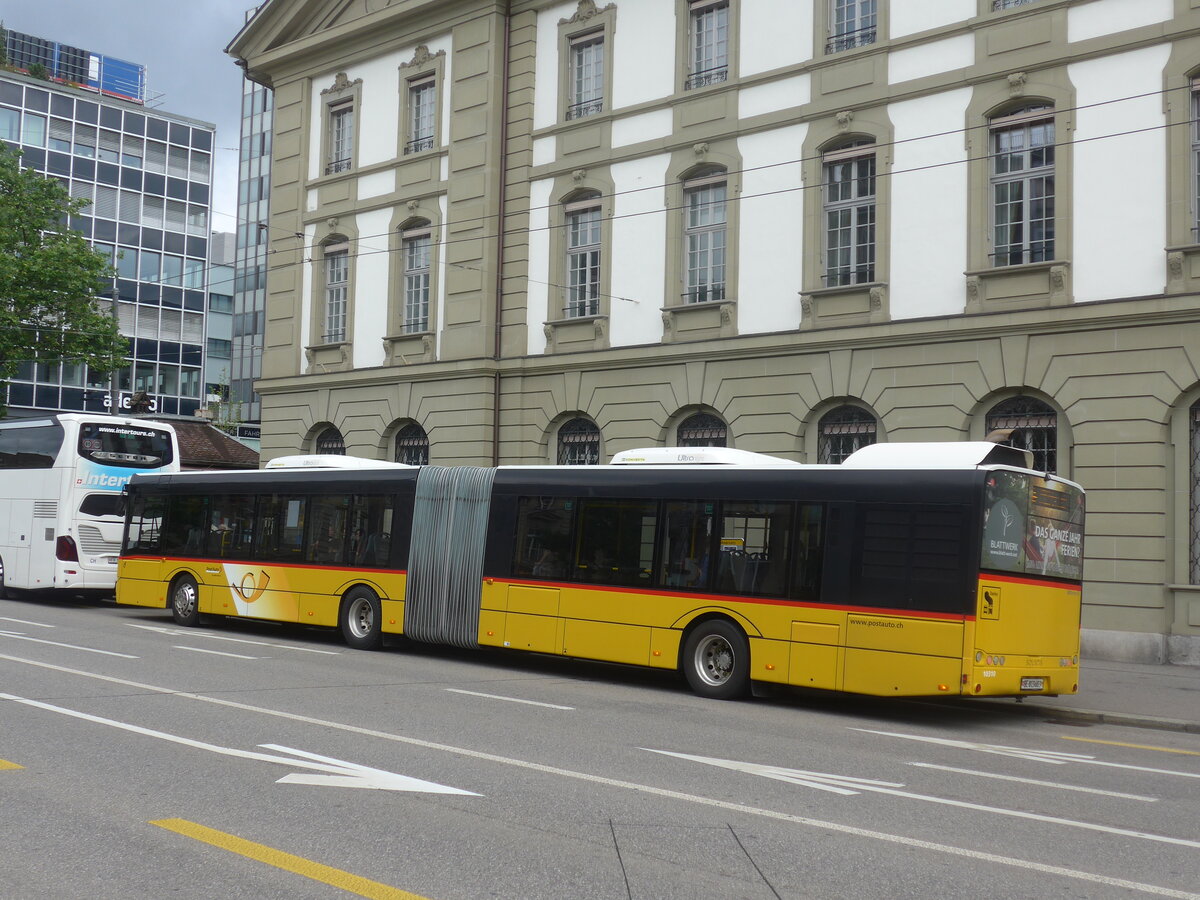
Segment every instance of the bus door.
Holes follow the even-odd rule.
[[[256,498],[250,495],[220,495],[212,498],[209,506],[204,558],[201,568],[203,582],[200,587],[201,612],[294,622],[299,618],[296,593],[287,587],[288,579],[282,567],[263,564],[252,557]]]

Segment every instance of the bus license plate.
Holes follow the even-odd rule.
[[[1020,689],[1023,691],[1040,691],[1044,690],[1045,677],[1022,677],[1020,683]]]

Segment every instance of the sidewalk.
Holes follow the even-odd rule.
[[[1200,666],[1149,665],[1102,661],[1083,661],[1081,667],[1079,694],[1054,697],[1029,697],[1019,703],[1012,700],[978,700],[972,702],[1013,708],[1027,714],[1200,734]]]

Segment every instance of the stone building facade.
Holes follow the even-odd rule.
[[[261,382],[263,457],[334,449],[366,457],[453,464],[602,462],[628,447],[709,442],[811,462],[836,461],[864,442],[981,439],[991,433],[1033,449],[1038,463],[1088,488],[1085,649],[1112,658],[1200,663],[1200,321],[1196,119],[1200,24],[1197,0],[612,0],[271,1],[236,36],[227,51],[275,93],[266,320]]]

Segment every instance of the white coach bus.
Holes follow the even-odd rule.
[[[115,416],[66,413],[43,418],[0,421],[0,598],[21,590],[52,591],[73,594],[111,595],[114,590],[124,517],[123,490],[133,473],[178,472],[180,468],[177,436],[169,424]]]

